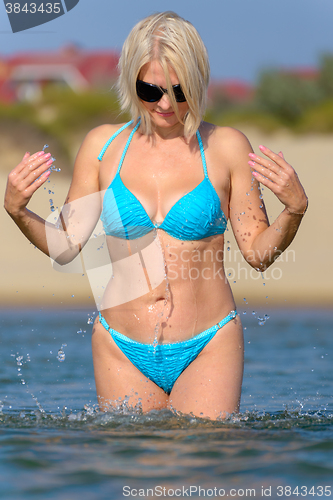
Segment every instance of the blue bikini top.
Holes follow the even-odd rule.
[[[139,126],[140,121],[133,129],[129,136],[120,160],[116,175],[104,195],[101,219],[106,234],[128,240],[136,239],[145,235],[155,229],[162,229],[173,237],[180,240],[198,240],[226,232],[227,220],[220,206],[220,200],[208,176],[203,144],[198,130],[196,134],[198,140],[205,177],[201,183],[174,204],[165,217],[162,223],[153,223],[142,205],[135,195],[131,193],[123,183],[119,173],[132,138]],[[107,142],[98,156],[98,160],[101,161],[110,143],[126,128],[133,122],[129,122],[119,129]]]

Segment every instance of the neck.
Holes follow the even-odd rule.
[[[169,140],[177,138],[181,138],[185,140],[184,133],[184,127],[182,124],[178,123],[173,126],[164,128],[165,127],[155,127],[153,134],[157,140]]]

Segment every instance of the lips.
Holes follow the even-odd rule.
[[[172,112],[165,113],[156,111],[157,114],[162,117],[170,117],[174,115],[174,114],[173,110]]]

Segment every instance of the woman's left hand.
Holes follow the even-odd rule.
[[[307,207],[307,197],[303,188],[293,167],[286,162],[282,153],[276,154],[269,149],[263,146],[258,147],[268,159],[263,158],[253,153],[249,154],[251,160],[248,162],[253,170],[252,174],[259,182],[271,190],[284,205],[290,213],[299,214],[304,213]]]

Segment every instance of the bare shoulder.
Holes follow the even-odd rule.
[[[93,155],[97,157],[100,151],[105,144],[115,133],[120,128],[125,124],[103,124],[89,131],[86,136],[81,146],[87,153],[87,149]]]
[[[89,165],[89,169],[91,170],[91,166],[95,165],[97,169],[99,164],[98,157],[102,149],[105,144],[115,133],[123,124],[105,124],[97,127],[89,131],[85,137],[80,147],[76,160],[75,164],[75,168],[84,168],[85,165]]]
[[[100,188],[99,183],[100,161],[97,159],[101,150],[110,137],[121,127],[121,124],[109,125],[111,124],[105,124],[97,127],[88,132],[81,145],[75,161],[73,175],[70,189],[66,201],[70,201],[91,193],[98,192]]]
[[[222,151],[225,153],[231,152],[235,155],[235,147],[238,150],[247,150],[252,149],[248,139],[241,131],[235,128],[226,126],[217,126],[203,121],[202,128],[203,132],[205,136],[208,146],[214,149]]]
[[[248,154],[253,151],[250,143],[246,136],[239,130],[235,128],[223,126],[223,127],[213,125],[206,122],[202,124],[202,128],[205,148],[207,148],[211,157],[216,165],[224,165],[230,173],[236,173],[236,171],[243,171],[248,168]]]

